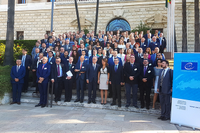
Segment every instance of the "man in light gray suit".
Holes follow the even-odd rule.
[[[172,84],[173,74],[173,70],[172,70],[167,66],[169,66],[169,62],[167,60],[163,60],[162,63],[163,70],[161,71],[158,82],[158,90],[157,90],[159,93],[160,97],[161,111],[161,115],[158,119],[164,120],[168,120],[170,119],[171,107],[171,101],[170,99],[172,91]]]

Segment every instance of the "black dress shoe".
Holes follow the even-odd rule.
[[[148,105],[146,108],[148,111],[150,109]]]
[[[138,109],[140,107],[137,106],[133,106]]]
[[[92,101],[88,101],[88,104],[92,103],[90,102]]]
[[[77,99],[73,102],[78,102],[81,101]]]
[[[163,119],[164,117],[165,116],[162,116],[158,117],[158,119]]]
[[[141,105],[141,108],[144,108],[144,105]]]
[[[37,107],[41,106],[42,105],[38,104],[36,105],[34,106]]]
[[[58,101],[61,101],[61,99],[58,99]]]
[[[80,100],[80,103],[83,103],[83,100]]]
[[[64,102],[68,102],[68,100],[64,100]]]
[[[120,108],[121,108],[121,104],[117,106],[119,107]]]
[[[18,103],[16,102],[11,102],[10,105]]]
[[[41,108],[43,108],[47,105],[42,105]]]
[[[95,104],[96,104],[96,101],[91,101]]]
[[[161,119],[163,121],[170,120],[170,118],[167,118],[165,117]]]
[[[19,102],[16,104],[20,105],[22,103]]]
[[[111,106],[116,105],[116,103],[111,103]]]
[[[125,107],[127,108],[131,105],[126,105]]]

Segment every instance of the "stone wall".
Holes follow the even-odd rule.
[[[100,2],[99,9],[98,25],[97,30],[105,30],[107,25],[112,19],[117,18],[122,18],[128,21],[132,29],[134,28],[142,21],[153,28],[162,28],[165,36],[167,29],[167,10],[165,7],[165,1],[161,0],[153,1],[136,0],[138,1],[109,2]],[[51,15],[51,3],[47,2],[43,2],[37,3],[32,0],[26,0],[30,3],[23,4],[25,5],[19,4],[16,5],[15,20],[15,40],[16,38],[16,31],[24,31],[24,39],[28,40],[31,39],[42,39],[46,31],[50,31]],[[63,3],[55,2],[54,19],[54,29],[57,34],[63,33],[67,31],[77,31],[77,24],[75,8],[74,4],[67,4]],[[96,7],[96,3],[80,3],[78,4],[80,20],[82,29],[86,28],[90,31],[94,30],[95,23]],[[192,52],[194,49],[194,5],[193,1],[187,1],[188,25],[188,50]],[[182,37],[182,7],[181,0],[177,1],[176,0],[175,19],[176,36],[178,47],[178,51],[181,51]],[[0,5],[0,40],[6,40],[7,13],[7,5]]]

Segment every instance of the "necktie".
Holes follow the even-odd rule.
[[[49,63],[51,59],[52,58],[49,58]]]
[[[82,64],[81,62],[80,69],[82,68]]]
[[[144,68],[144,76],[146,72],[146,65]]]
[[[115,65],[115,73],[117,70],[117,65]]]
[[[95,64],[93,66],[95,71]]]
[[[71,68],[71,64],[69,64],[69,71]]]
[[[160,86],[162,86],[164,76],[165,70],[163,70],[161,77]]]
[[[23,56],[23,66],[25,66],[25,56]]]
[[[58,64],[57,67],[58,76],[60,76],[60,68]]]
[[[104,46],[106,46],[106,42],[104,42]]]
[[[44,65],[43,63],[42,69],[44,69]]]
[[[19,69],[19,66],[17,66],[17,73]]]
[[[36,59],[37,57],[37,53],[34,58]]]
[[[133,68],[133,64],[131,64],[132,69]]]

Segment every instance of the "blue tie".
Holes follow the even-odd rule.
[[[115,65],[115,73],[117,70],[117,65]]]

